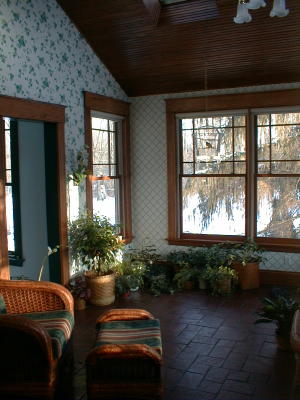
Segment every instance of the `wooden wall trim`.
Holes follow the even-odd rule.
[[[59,217],[59,227],[60,245],[61,283],[65,285],[68,281],[70,276],[69,269],[68,244],[68,229],[67,208],[66,185],[65,156],[65,146],[64,125],[63,121],[62,122],[57,123],[57,141],[58,163],[58,174],[59,172],[58,182],[59,204],[58,203]]]
[[[84,92],[84,97],[85,107],[91,110],[96,110],[117,115],[124,116],[129,116],[130,104],[131,103],[120,100],[88,92]]]
[[[4,122],[2,116],[0,116],[0,279],[10,279],[10,275],[8,255],[8,243],[7,239],[6,218],[5,195],[5,145]]]
[[[66,177],[65,168],[65,145],[64,134],[65,106],[6,96],[0,96],[0,115],[13,118],[33,120],[56,123],[57,148],[58,156],[58,183],[59,213],[58,217],[59,221],[60,247],[61,275],[61,283],[66,284],[69,278],[69,263],[67,247],[68,238],[67,229]],[[2,198],[5,190],[4,181],[1,177],[1,171],[3,171],[3,167],[0,163],[0,235],[2,235],[0,247],[0,278],[9,279],[10,274],[9,270],[8,259],[6,262],[7,252],[7,244],[6,242],[4,254],[3,251],[4,247],[3,244],[5,240],[7,241],[7,233],[4,234],[3,227],[6,227],[5,213],[3,217],[3,208],[5,203]],[[4,147],[0,145],[0,152]],[[2,255],[1,252],[1,243],[2,245]]]
[[[267,284],[272,285],[283,286],[300,287],[300,272],[282,271],[261,269],[260,274],[261,284]]]
[[[47,122],[64,122],[65,118],[65,106],[41,102],[28,99],[24,99],[13,97],[0,95],[0,105],[1,115],[8,117],[14,118],[44,121]]]
[[[222,95],[218,95],[189,98],[165,99],[167,112],[183,113],[186,112],[194,112],[215,111],[254,108],[257,108],[291,106],[300,105],[300,89],[295,89],[289,90],[264,92],[246,93]]]

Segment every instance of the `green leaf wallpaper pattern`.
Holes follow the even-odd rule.
[[[72,157],[84,144],[83,91],[88,91],[124,100],[128,100],[127,96],[75,27],[55,0],[1,0],[0,5],[0,94],[32,99],[52,103],[66,105],[66,151],[67,169]]]

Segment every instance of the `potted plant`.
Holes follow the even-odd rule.
[[[118,236],[117,227],[109,222],[107,218],[88,213],[80,216],[69,224],[69,244],[74,258],[81,266],[87,270],[86,277],[91,291],[90,302],[95,305],[108,305],[114,302],[115,298],[115,275],[113,269],[116,263],[116,258],[119,251],[123,246],[122,240]]]
[[[143,286],[144,279],[144,275],[146,267],[142,261],[133,260],[130,256],[125,255],[123,261],[116,265],[116,286],[118,294],[122,295],[126,294],[130,291],[136,291]]]
[[[190,290],[194,288],[195,282],[199,277],[199,270],[196,268],[190,266],[186,263],[184,263],[179,266],[181,267],[175,275],[174,277],[174,281],[177,282],[178,287],[182,289],[186,289]]]
[[[176,280],[182,281],[181,276],[183,277],[189,273],[191,275],[190,279],[185,282],[192,282],[186,285],[192,286],[196,278],[199,282],[199,289],[206,289],[206,283],[202,276],[201,272],[205,269],[207,262],[207,249],[205,248],[195,250],[193,249],[188,249],[188,251],[174,251],[168,254],[167,259],[170,262],[175,266],[179,275],[177,275]],[[182,266],[189,267],[193,271],[187,271],[188,268],[184,268],[184,271],[180,272]]]
[[[275,293],[269,298],[267,297],[262,299],[263,307],[256,313],[259,317],[255,322],[255,324],[262,323],[266,323],[275,322],[277,326],[276,333],[277,344],[280,349],[285,350],[291,350],[290,341],[290,335],[293,319],[295,312],[299,309],[299,305],[289,294],[284,291]]]
[[[263,261],[263,249],[257,246],[257,244],[252,240],[248,240],[242,244],[236,244],[230,253],[230,257],[232,261],[232,266],[236,271],[238,275],[239,283],[240,287],[244,290],[259,288],[260,284],[259,263]]]
[[[88,286],[85,276],[81,273],[77,273],[71,277],[68,283],[68,288],[72,294],[74,299],[74,307],[76,310],[80,310],[85,309],[86,305],[86,301],[90,298],[91,292]]]
[[[206,268],[203,273],[203,278],[208,281],[213,295],[227,295],[232,292],[232,288],[233,282],[237,280],[237,275],[235,271],[231,268],[226,266],[220,266],[216,268],[210,267]]]

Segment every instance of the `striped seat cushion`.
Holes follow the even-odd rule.
[[[158,319],[150,319],[148,320],[117,321],[115,321],[102,323],[98,325],[98,329],[96,341],[96,346],[107,344],[145,344],[153,348],[162,354],[162,347],[160,331],[160,324]]]
[[[0,314],[5,314],[7,313],[6,306],[3,295],[0,294]]]
[[[71,336],[74,325],[74,319],[73,314],[67,311],[61,310],[56,311],[45,312],[35,313],[30,313],[22,314],[22,316],[29,318],[39,323],[46,329],[48,333],[51,338],[52,344],[53,355],[56,359],[60,358]]]

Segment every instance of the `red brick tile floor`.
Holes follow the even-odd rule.
[[[160,319],[163,343],[163,363],[162,372],[165,400],[290,400],[295,363],[293,354],[276,349],[275,325],[271,324],[254,325],[256,311],[260,304],[260,299],[268,293],[269,287],[256,290],[238,292],[231,297],[213,297],[202,291],[186,291],[171,295],[156,297],[146,294],[134,293],[130,298],[117,300],[113,306],[103,307],[88,306],[86,310],[76,312],[76,324],[73,340],[73,365],[61,373],[61,380],[56,395],[56,400],[86,400],[85,359],[94,342],[95,334],[95,321],[98,315],[110,308],[144,308]]]

